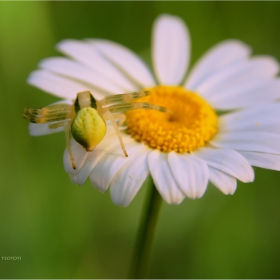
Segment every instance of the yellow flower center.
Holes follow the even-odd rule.
[[[192,152],[202,147],[215,136],[218,130],[218,118],[216,113],[206,101],[196,93],[187,90],[182,87],[174,86],[157,86],[157,87],[146,89],[151,93],[148,96],[138,99],[137,102],[149,102],[169,109],[172,113],[164,113],[153,110],[140,109],[126,112],[127,120],[128,132],[136,141],[143,142],[152,148],[165,152],[169,152],[174,151],[180,153]]]

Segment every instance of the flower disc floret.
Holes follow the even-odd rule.
[[[176,86],[157,86],[157,87],[146,89],[150,92],[149,96],[141,98],[136,102],[149,102],[169,109],[170,113],[164,114],[150,110],[139,110],[131,111],[126,113],[127,117],[128,133],[139,142],[143,142],[152,148],[165,152],[169,152],[174,151],[180,153],[192,152],[203,146],[216,135],[218,128],[218,118],[215,112],[209,104],[204,99],[194,92],[189,91],[182,87]]]

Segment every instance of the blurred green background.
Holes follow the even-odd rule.
[[[56,98],[26,84],[27,77],[41,59],[56,55],[55,44],[63,39],[70,38],[80,39],[93,37],[110,39],[127,46],[150,62],[151,27],[155,17],[163,12],[181,16],[189,26],[192,39],[192,64],[210,47],[224,39],[237,38],[252,46],[255,54],[269,54],[280,60],[280,2],[0,2],[0,125],[1,131],[0,160],[0,278],[126,278],[147,190],[143,188],[129,207],[123,208],[113,205],[109,193],[103,195],[93,188],[88,180],[82,188],[72,184],[63,167],[62,158],[65,142],[63,133],[39,137],[29,137],[26,121],[20,117],[25,106],[39,107],[55,102]],[[160,215],[148,274],[149,278],[280,278],[280,173],[255,168],[256,180],[250,184],[238,183],[238,188],[234,196],[225,196],[210,185],[203,198],[195,201],[187,199],[179,206],[163,204]],[[21,256],[21,261],[4,261],[1,256]]]

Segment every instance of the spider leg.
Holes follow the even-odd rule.
[[[146,102],[132,102],[134,103],[129,102],[128,103],[118,104],[112,105],[107,107],[110,112],[113,113],[119,113],[124,112],[129,110],[142,109],[148,109],[155,110],[161,112],[171,113],[171,111],[163,107],[153,104]]]
[[[41,124],[50,122],[66,120],[71,118],[73,114],[73,106],[68,104],[55,104],[40,109],[36,108],[25,108],[24,110],[23,117],[29,121],[33,123]]]
[[[136,92],[120,94],[112,95],[106,97],[98,101],[103,105],[101,106],[111,105],[109,104],[124,102],[128,102],[132,100],[138,99],[145,96],[149,95],[149,92],[147,91],[139,91],[141,92]]]
[[[122,124],[125,122],[126,118],[126,115],[125,115],[121,113],[118,113],[113,115],[115,120],[118,119],[118,123],[117,123],[119,127],[123,125]]]
[[[108,119],[112,124],[116,132],[119,139],[120,144],[122,149],[125,156],[126,157],[128,157],[128,155],[123,142],[121,133],[119,129],[119,127],[116,122],[114,116],[110,111],[106,111],[104,115],[103,116],[105,120]]]
[[[70,141],[70,121],[64,121],[63,124],[64,122],[64,127],[66,143],[66,147],[70,158],[70,160],[72,164],[72,168],[75,169],[76,169],[76,165],[75,164],[74,159],[71,148]]]
[[[61,121],[51,124],[49,124],[49,128],[52,129],[54,129],[60,127],[64,127],[64,125],[65,121]]]

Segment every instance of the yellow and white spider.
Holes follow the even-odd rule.
[[[78,92],[73,104],[54,104],[40,109],[36,108],[25,108],[24,110],[23,117],[32,123],[41,124],[52,122],[57,122],[53,124],[49,124],[49,128],[54,129],[60,127],[64,127],[66,140],[66,145],[72,165],[74,170],[76,167],[72,152],[70,146],[70,130],[74,139],[88,151],[92,151],[96,146],[104,137],[106,133],[106,121],[109,120],[113,126],[118,136],[121,147],[125,156],[128,156],[124,145],[119,127],[124,123],[126,117],[123,113],[128,110],[143,109],[150,109],[162,112],[168,112],[168,110],[162,107],[146,102],[130,102],[136,99],[149,95],[149,91],[144,91],[112,95],[97,101],[90,92],[91,91]]]

